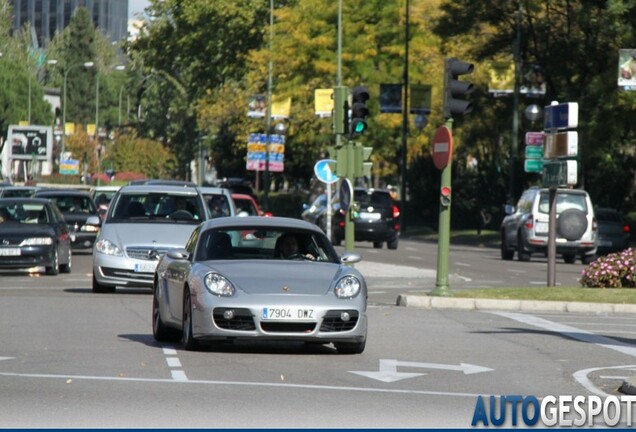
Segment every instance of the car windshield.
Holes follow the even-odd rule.
[[[560,214],[566,210],[571,209],[576,209],[587,213],[587,205],[586,196],[583,194],[558,192],[556,196],[556,213]],[[542,213],[549,214],[549,192],[542,192],[540,196],[539,207],[539,211]]]
[[[34,194],[34,189],[28,188],[17,188],[15,189],[5,189],[4,194],[3,192],[2,197],[10,198],[17,197],[30,197]]]
[[[0,204],[0,223],[41,224],[49,224],[49,219],[45,205],[41,203],[10,203],[6,204]]]
[[[47,197],[55,202],[59,209],[66,214],[75,213],[94,214],[98,212],[93,201],[88,197],[81,196],[60,195]]]
[[[140,221],[149,222],[178,221],[183,223],[198,224],[204,219],[204,212],[200,205],[197,195],[189,195],[160,192],[142,192],[134,193],[120,194],[114,208],[109,217],[111,222],[131,222]]]
[[[310,262],[329,262],[338,263],[339,259],[330,242],[324,234],[308,230],[296,230],[285,228],[269,228],[244,226],[231,229],[224,229],[220,230],[212,229],[206,231],[201,234],[196,258],[197,261],[212,260],[237,260],[241,259],[258,260],[294,260]]]
[[[219,194],[204,194],[204,199],[211,213],[212,218],[231,216],[230,204],[229,201],[225,195]]]

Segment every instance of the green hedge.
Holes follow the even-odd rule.
[[[303,203],[306,203],[308,198],[307,194],[303,193],[270,192],[268,195],[269,207],[269,211],[275,216],[279,216],[295,218],[299,218],[303,210]],[[264,200],[263,192],[258,192],[258,200],[262,207],[263,206]]]

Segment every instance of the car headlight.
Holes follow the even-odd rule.
[[[204,279],[204,283],[207,289],[213,294],[223,296],[231,296],[235,293],[235,288],[229,280],[223,276],[217,273],[208,273]]]
[[[95,243],[95,249],[99,252],[108,255],[119,256],[123,256],[122,250],[116,245],[110,241],[105,239],[101,239]]]
[[[360,280],[356,277],[351,275],[347,275],[340,279],[337,283],[335,289],[335,295],[339,298],[350,298],[355,297],[359,293],[361,288],[361,284]]]
[[[52,245],[54,240],[50,237],[38,237],[36,238],[30,238],[26,239],[21,242],[20,246],[26,246],[45,245]]]
[[[94,225],[83,225],[80,229],[80,231],[87,232],[97,232],[99,231],[99,227]]]

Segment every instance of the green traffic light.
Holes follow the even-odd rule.
[[[357,133],[362,133],[366,130],[367,126],[366,123],[362,122],[357,122],[355,125],[354,132]]]

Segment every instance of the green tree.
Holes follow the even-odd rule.
[[[143,86],[138,90],[139,104],[143,109],[139,130],[142,135],[159,139],[172,149],[178,158],[178,172],[182,175],[198,149],[198,144],[201,134],[198,127],[195,106],[200,98],[227,82],[241,79],[244,73],[247,52],[261,43],[263,24],[265,20],[265,1],[261,4],[248,0],[221,0],[213,2],[198,0],[184,2],[176,0],[157,1],[153,0],[148,10],[152,18],[142,30],[139,37],[127,47],[143,80]]]
[[[0,62],[0,135],[6,135],[8,126],[29,120],[29,85],[31,89],[31,124],[42,125],[51,125],[53,117],[50,104],[44,100],[43,89],[39,79],[40,73],[43,66],[42,61],[43,57],[40,52],[29,48],[28,26],[12,35],[11,31],[13,11],[11,7],[6,0],[0,0]]]
[[[148,178],[168,178],[175,167],[176,159],[160,142],[137,137],[134,133],[119,135],[116,145],[110,146],[106,155],[106,159],[102,165],[111,167],[117,172],[123,172],[127,171],[144,173]]]
[[[597,2],[587,0],[571,2],[550,2],[536,1],[512,2],[500,0],[487,3],[458,0],[443,2],[443,15],[434,28],[436,32],[444,41],[460,37],[476,61],[485,63],[499,55],[512,52],[512,43],[516,29],[516,14],[520,13],[521,53],[522,65],[539,64],[546,70],[547,92],[545,99],[528,101],[546,105],[554,100],[579,103],[579,152],[581,163],[580,185],[589,190],[595,203],[620,207],[634,207],[634,188],[624,186],[633,183],[636,167],[633,150],[636,139],[633,125],[636,120],[635,93],[619,92],[617,86],[618,49],[634,46],[636,37],[633,26],[636,15],[636,5],[630,1]],[[490,118],[490,136],[505,135],[504,147],[510,148],[510,132],[505,131],[511,120],[511,105],[501,101],[478,106],[466,121],[465,134],[476,147],[490,138],[486,131],[477,127],[483,118]],[[523,175],[524,184],[536,182],[536,175]],[[522,145],[516,160],[523,161]],[[504,172],[509,172],[509,167],[504,166]]]

